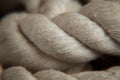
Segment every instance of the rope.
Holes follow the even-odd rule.
[[[100,80],[116,80],[117,77],[113,77],[119,73],[117,73],[111,77],[112,73],[108,71],[104,71],[96,72],[97,71],[89,72],[84,72],[79,74],[79,72],[92,68],[88,67],[85,67],[87,63],[99,57],[103,54],[120,56],[120,26],[119,28],[120,23],[119,18],[120,20],[120,13],[119,15],[120,8],[120,4],[115,2],[107,1],[93,1],[86,5],[82,7],[75,4],[77,3],[70,0],[60,0],[56,2],[56,0],[46,0],[44,1],[36,0],[34,4],[32,0],[23,2],[27,7],[27,10],[34,13],[28,13],[24,12],[20,13],[14,13],[10,14],[1,20],[0,25],[0,63],[7,65],[12,65],[16,66],[16,65],[25,67],[32,72],[37,72],[34,76],[27,71],[23,68],[19,67],[14,67],[7,70],[3,73],[3,80],[35,80],[39,79],[46,80],[82,80],[85,78],[85,80],[95,80],[96,78]],[[68,71],[67,74],[61,72],[56,70]],[[47,69],[55,69],[53,70],[48,70],[39,72],[38,71]],[[74,75],[66,75],[70,73],[77,73]],[[68,7],[72,6],[77,5],[71,9]],[[30,5],[32,2],[34,5]],[[72,71],[70,70],[72,67]]]
[[[1,50],[0,58],[2,63],[9,63],[17,65],[21,65],[27,67],[28,69],[32,69],[35,71],[43,69],[53,68],[54,69],[63,70],[73,66],[72,65],[85,63],[95,59],[100,56],[100,54],[120,55],[120,45],[119,47],[120,38],[119,33],[120,35],[119,24],[120,24],[119,19],[119,13],[115,12],[119,11],[120,5],[116,3],[114,3],[107,1],[98,1],[100,2],[95,1],[85,6],[81,9],[80,13],[67,13],[61,14],[55,17],[51,20],[50,20],[46,17],[40,14],[17,13],[12,14],[5,17],[1,22],[0,26],[1,26],[0,34],[1,42],[0,52]]]
[[[77,1],[73,0],[23,0],[22,2],[26,7],[27,11],[33,13],[40,13],[46,16],[51,19],[56,16],[65,12],[78,12],[80,10],[81,6]]]
[[[66,74],[62,72],[54,70],[46,70],[40,71],[32,75],[31,73],[24,68],[22,67],[12,67],[4,71],[3,74],[2,79],[5,80],[119,80],[120,76],[119,77],[120,72],[120,68],[118,65],[117,67],[113,67],[103,71],[91,71],[83,72],[76,74]]]

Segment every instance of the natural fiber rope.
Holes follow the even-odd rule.
[[[120,16],[119,12],[120,10],[120,4],[115,2],[105,1],[93,1],[85,6],[80,10],[80,6],[76,6],[76,11],[75,8],[69,11],[68,7],[70,3],[73,5],[73,0],[63,0],[56,2],[56,0],[45,0],[44,5],[42,1],[41,7],[37,5],[37,9],[34,5],[31,8],[30,4],[27,8],[32,12],[39,12],[34,14],[26,13],[17,13],[11,14],[7,16],[1,21],[0,26],[0,63],[10,65],[18,65],[23,66],[21,67],[13,67],[8,69],[4,71],[0,65],[0,79],[7,80],[97,80],[120,80],[120,67],[115,67],[108,69],[104,71],[92,71],[82,72],[80,71],[91,70],[91,66],[86,63],[97,58],[102,54],[115,55],[120,56],[120,20],[119,22]],[[66,71],[64,73],[59,71],[53,70],[43,70],[46,69],[54,69]],[[33,75],[23,67],[24,67],[28,69],[32,72],[38,72]],[[63,6],[64,7],[60,7],[59,4]],[[2,75],[1,77],[1,72],[3,72]],[[77,3],[75,2],[74,6]],[[39,3],[37,2],[35,5]],[[81,11],[78,13],[76,12]],[[39,10],[40,7],[40,12]],[[43,14],[42,12],[43,9]]]
[[[36,15],[27,15],[23,13],[24,14],[13,14],[3,19],[0,26],[1,26],[1,46],[1,50],[0,58],[3,63],[10,63],[25,66],[31,69],[39,70],[40,69],[52,68],[59,69],[64,69],[73,66],[73,64],[71,63],[67,63],[68,60],[71,60],[68,62],[85,62],[90,60],[96,58],[94,54],[92,56],[92,52],[91,54],[89,54],[85,51],[83,51],[87,53],[83,56],[82,55],[78,56],[80,55],[73,57],[75,56],[70,56],[66,55],[64,56],[65,53],[74,55],[74,51],[76,54],[76,48],[75,50],[74,45],[79,45],[79,44],[74,43],[74,41],[78,43],[78,41],[71,37],[67,35],[67,34],[57,27],[57,25],[56,25],[51,22],[44,16],[35,14]],[[54,53],[50,52],[50,55],[48,52],[46,53],[40,51],[41,49],[36,45],[30,39],[26,39],[29,38],[23,34],[23,31],[21,26],[23,26],[24,22],[26,23],[25,24],[29,24],[27,23],[25,22],[27,18],[31,18],[32,20],[29,19],[29,20],[31,23],[28,23],[34,25],[37,23],[35,23],[33,21],[33,18],[35,22],[41,20],[37,20],[40,19],[41,19],[42,22],[39,22],[38,23],[43,23],[43,24],[40,25],[46,25],[41,27],[47,31],[47,27],[46,29],[45,27],[47,24],[48,30],[50,28],[54,31],[55,30],[51,27],[57,28],[56,31],[59,31],[58,34],[56,32],[55,34],[51,31],[54,34],[48,33],[52,38],[53,35],[53,39],[51,38],[47,39],[47,36],[45,40],[44,37],[41,33],[40,35],[42,39],[37,41],[43,41],[51,39],[51,41],[54,40],[57,42],[55,44],[51,42],[44,42],[43,46],[42,47],[46,46],[46,50],[48,45],[48,48],[50,44],[51,47],[50,48],[52,49],[52,44],[55,51],[56,50]],[[65,37],[72,39],[69,45],[68,41],[70,40],[66,38],[63,36],[60,37],[60,40],[55,40],[54,35],[56,35],[55,37],[58,35],[59,38],[59,32],[65,35]],[[76,60],[76,57],[81,57],[80,60],[81,61]],[[64,40],[64,44],[60,44],[61,39],[62,40]],[[57,56],[53,55],[54,54],[58,54],[59,56],[58,58],[60,59],[60,60],[57,59]],[[25,20],[21,19],[21,18],[25,16],[29,16],[24,19]],[[81,48],[78,46],[79,50],[78,48],[77,50],[81,51]],[[20,18],[22,21],[20,24],[19,22]],[[52,56],[55,57],[56,59],[53,59]],[[47,32],[43,32],[45,34],[47,34]],[[71,42],[73,42],[73,45],[71,45]],[[55,45],[59,44],[58,47]],[[90,55],[91,56],[86,56],[86,54],[88,55]],[[60,51],[56,51],[59,49],[60,49]],[[45,23],[44,23],[44,18],[45,19]],[[36,36],[36,39],[37,37],[38,33]],[[33,38],[35,39],[35,35]],[[80,54],[82,53],[77,52]],[[65,41],[67,42],[65,44]],[[60,58],[59,57],[61,57],[61,60]],[[35,19],[36,17],[37,19]],[[48,21],[48,25],[47,23]],[[33,29],[35,30],[37,29]],[[34,31],[36,32],[38,31]],[[43,38],[44,40],[42,40]],[[73,50],[72,48],[73,46]],[[46,55],[47,53],[48,55]],[[62,61],[62,57],[63,59]],[[37,24],[38,25],[40,24]],[[29,28],[29,25],[28,26]],[[26,28],[27,30],[27,27]],[[20,28],[22,29],[19,29]],[[65,45],[65,48],[64,46]],[[83,59],[85,60],[82,60]],[[29,65],[30,64],[32,65]]]
[[[103,54],[120,55],[120,48],[119,44],[120,40],[120,29],[119,24],[120,26],[119,15],[120,5],[117,3],[106,1],[93,1],[81,9],[80,13],[77,13],[67,12],[63,14],[57,16],[50,20],[46,17],[40,14],[15,13],[5,17],[1,22],[0,25],[0,52],[0,59],[1,63],[5,64],[20,65],[26,67],[31,70],[36,71],[43,69],[47,69],[49,68],[61,70],[67,69],[74,66],[93,60],[97,58],[99,54]]]
[[[22,67],[13,67],[8,69],[4,71],[2,76],[2,80],[119,80],[120,78],[120,68],[119,66],[117,67],[113,67],[108,69],[104,71],[91,71],[83,72],[76,74],[66,74],[62,72],[54,70],[46,70],[40,71],[36,73],[33,75],[28,71]]]
[[[16,14],[11,14],[11,15],[6,17],[1,23],[1,41],[2,42],[0,46],[1,54],[0,53],[1,59],[0,57],[0,62],[9,64],[18,65],[24,66],[31,70],[36,71],[42,69],[51,68],[58,69],[62,70],[67,68],[68,69],[70,67],[74,67],[72,66],[77,64],[74,64],[68,63],[54,59],[46,55],[34,46],[31,42],[27,41],[26,36],[23,36],[25,35],[20,33],[22,33],[19,29],[19,27],[18,27],[23,17],[27,16],[31,14],[21,13],[14,13]],[[51,0],[51,3],[46,2],[44,3],[43,8],[43,10],[46,5],[46,8],[48,4],[49,8],[44,10],[48,12],[44,12],[49,14],[47,15],[57,15],[61,13],[64,13],[66,9],[65,5],[71,7],[75,5],[77,7],[73,7],[73,9],[71,11],[75,12],[76,8],[77,8],[78,11],[78,3],[68,0],[67,2],[63,0],[59,0],[58,4],[56,1],[57,0]],[[53,10],[48,11],[48,9],[52,9],[53,7]],[[82,6],[79,6],[79,11],[81,7]],[[2,29],[2,27],[6,26],[6,27]],[[31,1],[27,3],[31,3]],[[29,66],[27,65],[32,64]],[[16,48],[16,50],[13,49]],[[48,1],[50,2],[50,0]],[[16,31],[17,29],[17,33]],[[20,42],[20,46],[19,44]],[[70,5],[67,5],[68,4]],[[53,11],[55,12],[52,12]],[[6,29],[7,28],[9,29]],[[6,31],[7,30],[9,31]],[[3,35],[4,34],[6,35]],[[6,47],[7,46],[9,47]],[[8,54],[9,53],[11,54]],[[12,58],[9,58],[10,57]]]
[[[68,69],[69,67],[73,67],[73,64],[69,63],[68,63],[54,59],[44,54],[44,52],[42,52],[33,45],[33,43],[29,42],[29,39],[27,42],[27,37],[22,34],[22,32],[19,28],[20,25],[19,25],[23,18],[28,16],[28,17],[32,15],[31,13],[31,15],[26,13],[14,13],[16,14],[12,14],[6,17],[6,18],[2,20],[1,25],[1,42],[2,42],[0,46],[1,46],[0,48],[1,52],[0,56],[1,56],[0,60],[1,62],[6,64],[7,63],[15,65],[21,65],[27,67],[27,68],[32,70],[35,71],[42,69],[51,68],[58,69],[62,70],[67,68]],[[66,10],[65,4],[66,5],[69,3],[71,3],[72,6],[72,3],[67,1],[68,2],[64,3],[65,1],[60,0],[57,4],[56,1],[57,0],[51,0],[50,9],[54,8],[53,9],[53,11],[57,10],[57,9],[59,10],[55,12],[55,13],[50,10],[49,12],[47,11],[49,8],[48,6],[48,9],[46,10],[45,8],[46,13],[48,12],[48,15],[53,15],[53,14],[57,15],[66,11],[63,10]],[[46,6],[46,8],[48,4],[49,6],[48,2],[44,5],[43,6],[47,5]],[[77,3],[76,2],[74,3],[78,5]],[[78,10],[78,6],[76,7]],[[75,11],[74,9],[76,8],[74,8],[73,11]],[[27,65],[32,64],[29,66]],[[79,8],[81,8],[80,5]],[[13,49],[16,48],[16,50]],[[45,18],[47,19],[46,16]],[[5,28],[3,27],[6,26]],[[62,7],[63,5],[63,9]],[[76,65],[75,63],[74,65]],[[44,7],[43,8],[44,10]],[[9,29],[6,29],[7,28]],[[4,34],[6,35],[3,35]],[[6,47],[7,46],[9,47]],[[8,54],[9,53],[11,54]],[[9,58],[10,57],[12,58]]]
[[[37,12],[42,14],[46,16],[51,19],[52,18],[62,13],[67,12],[76,12],[80,11],[81,5],[76,1],[78,0],[24,0],[21,2],[25,5],[28,12],[36,13]]]

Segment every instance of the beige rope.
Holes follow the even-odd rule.
[[[22,67],[13,67],[8,69],[3,72],[2,76],[2,80],[119,80],[120,76],[119,77],[120,73],[120,66],[116,66],[118,67],[113,67],[107,70],[103,71],[91,71],[83,72],[75,74],[70,75],[59,71],[53,70],[49,69],[51,70],[46,70],[40,71],[36,73],[33,75],[28,71]]]
[[[0,25],[1,27],[0,34],[1,32],[1,44],[0,46],[1,50],[1,54],[0,58],[3,63],[9,63],[20,65],[36,70],[50,68],[61,69],[65,69],[73,65],[73,63],[76,63],[87,62],[96,58],[96,54],[91,50],[90,50],[83,45],[79,43],[76,39],[70,36],[62,30],[56,25],[44,16],[43,15],[35,14],[27,14],[23,13],[21,14],[13,14],[3,19]],[[22,17],[27,17],[24,19],[22,19]],[[28,33],[26,33],[26,30],[28,30]],[[30,31],[33,30],[35,31]],[[66,63],[69,62],[71,63]],[[41,28],[40,26],[41,24]]]
[[[70,66],[70,65],[66,63],[52,58],[46,55],[38,49],[30,42],[26,38],[20,31],[19,26],[18,28],[19,24],[18,23],[20,22],[20,18],[27,16],[27,14],[23,13],[21,14],[13,14],[9,16],[8,16],[4,19],[3,20],[0,25],[1,25],[1,29],[0,33],[3,34],[0,36],[1,38],[1,42],[0,46],[1,50],[0,49],[1,53],[1,57],[0,55],[1,58],[0,58],[3,63],[9,63],[19,65],[21,65],[36,71],[40,69],[51,68],[59,69],[63,69],[69,66]],[[6,35],[3,35],[4,33]]]
[[[120,55],[120,48],[119,44],[120,40],[120,32],[119,23],[120,25],[119,16],[120,16],[119,12],[120,6],[118,3],[114,3],[109,1],[93,1],[81,9],[80,13],[73,13],[67,12],[59,15],[55,17],[51,20],[44,16],[40,14],[17,13],[15,13],[7,16],[1,21],[0,26],[1,27],[0,32],[0,62],[4,64],[8,64],[17,65],[23,66],[33,71],[37,71],[39,70],[53,68],[51,69],[63,70],[88,62],[95,59],[100,56],[99,55],[99,54],[103,54]]]
[[[10,15],[9,15],[4,19],[3,19],[1,23],[0,38],[1,43],[0,46],[0,62],[6,64],[19,65],[24,66],[33,71],[38,71],[38,70],[51,68],[58,69],[62,70],[67,69],[71,67],[74,67],[72,66],[77,64],[69,63],[55,59],[54,59],[48,55],[45,55],[44,52],[39,49],[37,49],[35,45],[28,40],[27,41],[27,37],[23,34],[22,33],[19,27],[22,20],[27,16],[31,16],[30,14],[24,13],[15,13]],[[44,3],[43,8],[40,7],[40,9],[44,10],[46,12],[43,12],[44,14],[53,15],[52,17],[61,13],[65,12],[66,8],[68,10],[72,10],[68,8],[73,8],[72,11],[80,10],[81,6],[76,2],[72,1],[60,0],[56,2],[56,0],[49,0],[41,3]],[[31,0],[27,0],[25,3],[27,7],[31,9],[29,10],[37,10],[37,6],[39,6],[40,2],[40,0],[36,1]],[[51,11],[52,7],[54,9]],[[65,7],[65,6],[69,6],[70,7]],[[50,11],[47,10],[50,8]],[[58,10],[58,11],[55,12],[55,10]],[[44,9],[47,8],[48,6],[48,9]],[[22,1],[24,2],[26,0]],[[15,47],[16,49],[16,50],[14,49]],[[75,4],[75,8],[74,6]],[[55,6],[55,9],[54,8]],[[32,65],[29,65],[30,64]]]
[[[10,68],[4,71],[2,76],[2,80],[38,80],[36,78],[32,76],[32,74],[22,67],[14,67]]]
[[[58,15],[59,14],[61,14],[65,12],[76,12],[80,11],[81,6],[77,1],[73,0],[23,0],[23,4],[27,7],[26,8],[29,12],[36,13],[37,12],[42,14],[46,16],[51,19],[52,18]]]
[[[56,2],[56,0],[43,0],[45,1],[37,0],[35,1],[31,0],[27,0],[31,2],[23,2],[27,7],[28,11],[35,12],[34,14],[26,13],[14,13],[9,15],[2,19],[0,23],[0,63],[5,64],[24,66],[22,67],[12,67],[2,72],[2,80],[97,80],[119,80],[120,71],[120,67],[115,67],[102,71],[91,71],[83,72],[81,71],[92,70],[91,66],[86,62],[88,62],[97,58],[102,54],[115,55],[120,56],[120,29],[119,24],[120,26],[119,16],[120,4],[115,2],[98,0],[91,2],[85,6],[80,10],[80,6],[71,7],[78,3],[75,3],[71,0],[60,0]],[[24,68],[25,67],[32,72],[38,72],[33,74]],[[2,69],[0,67],[0,76]],[[65,72],[55,71],[61,70]],[[81,11],[78,13],[76,12]]]
[[[96,21],[96,23],[100,25],[104,30],[105,31],[108,33],[108,37],[109,35],[112,39],[116,40],[118,47],[119,48],[120,37],[119,33],[120,35],[120,32],[119,23],[120,25],[119,20],[119,14],[115,12],[118,12],[119,10],[120,5],[118,3],[114,3],[109,1],[96,1],[89,3],[89,4],[82,8],[81,13],[82,13],[90,18],[94,21]],[[111,51],[113,55],[116,54],[119,55],[119,49],[115,51],[117,52],[114,53],[114,49],[113,52]],[[104,44],[109,45],[109,47],[111,46],[110,45],[106,43]],[[112,48],[113,46],[116,47],[113,45],[111,45]],[[91,8],[94,7],[96,8]],[[101,4],[103,5],[100,5]],[[107,51],[106,52],[107,54]]]

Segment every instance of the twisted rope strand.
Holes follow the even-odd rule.
[[[83,46],[85,45],[80,44],[76,39],[72,37],[67,34],[56,25],[45,17],[40,15],[31,15],[31,17],[28,17],[22,21],[20,27],[22,31],[27,38],[34,43],[37,47],[48,55],[52,56],[53,57],[64,61],[73,62],[86,62],[91,60],[92,59],[96,58],[96,56],[94,52],[93,51],[88,49]],[[35,21],[32,21],[33,20]],[[30,22],[32,23],[29,23]]]
[[[33,0],[35,1],[31,0],[24,0],[23,3],[26,7],[27,11],[34,13],[36,13],[37,12],[42,14],[46,16],[51,19],[56,16],[63,13],[68,12],[76,12],[80,11],[81,6],[77,1],[73,0]]]
[[[34,77],[33,77],[31,73],[24,68],[22,67],[12,67],[4,71],[2,76],[2,80],[38,80]]]
[[[25,67],[31,70],[35,71],[52,68],[52,69],[63,70],[88,62],[95,59],[99,57],[101,53],[103,54],[120,55],[120,48],[119,44],[120,40],[120,26],[119,28],[120,23],[119,18],[120,20],[120,14],[115,12],[120,11],[120,5],[117,3],[112,2],[108,1],[93,1],[81,9],[80,13],[76,13],[68,12],[64,13],[62,12],[58,14],[58,12],[53,19],[53,15],[51,20],[44,16],[40,14],[39,14],[17,13],[9,15],[2,20],[0,24],[0,52],[0,62],[4,64],[20,65]],[[54,14],[50,11],[51,13],[49,14]]]
[[[35,71],[42,69],[50,68],[59,69],[64,69],[70,67],[71,64],[66,63],[58,60],[54,59],[53,58],[46,55],[38,49],[32,44],[31,43],[30,41],[26,39],[24,35],[20,32],[19,25],[22,19],[19,18],[26,16],[24,17],[29,16],[25,13],[21,14],[16,14],[18,13],[10,15],[3,19],[0,25],[1,28],[0,33],[1,34],[0,37],[1,41],[0,46],[1,50],[0,51],[1,51],[0,56],[0,62],[3,63],[7,63],[15,65],[19,65],[27,67],[27,68],[32,70]]]
[[[115,66],[117,67],[113,67],[103,71],[94,71],[90,72],[92,71],[83,72],[75,74],[70,75],[59,71],[53,70],[49,69],[51,70],[46,70],[40,71],[36,73],[33,75],[28,71],[22,67],[13,67],[8,69],[3,72],[2,76],[2,80],[119,80],[120,76],[119,78],[120,70],[120,66]]]
[[[110,1],[94,1],[90,3],[81,9],[81,13],[82,13],[88,17],[95,21],[100,25],[101,25],[101,26],[105,31],[106,29],[110,37],[114,39],[119,42],[120,42],[120,34],[119,36],[120,32],[120,29],[119,24],[120,24],[119,22],[120,16],[119,12],[120,8],[120,7],[119,3],[115,3]],[[118,13],[116,13],[117,11]],[[100,5],[101,4],[103,5]]]
[[[112,40],[109,36],[110,35],[107,35],[103,28],[94,22],[90,20],[90,19],[85,16],[81,14],[73,13],[66,13],[68,14],[63,14],[58,16],[53,19],[53,22],[56,23],[59,27],[70,35],[74,37],[82,43],[89,47],[88,49],[90,49],[90,48],[96,51],[100,51],[102,53],[113,54],[113,53],[117,55],[119,55],[120,51],[120,47],[118,43]]]

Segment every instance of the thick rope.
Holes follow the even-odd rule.
[[[22,1],[24,5],[25,5],[28,12],[36,13],[37,12],[42,14],[46,16],[51,19],[52,18],[60,14],[67,12],[76,12],[80,11],[81,6],[77,1],[73,0],[24,0]]]
[[[120,67],[113,67],[103,71],[92,71],[83,72],[81,71],[92,70],[91,66],[86,63],[101,56],[101,54],[113,55],[120,56],[120,20],[120,13],[119,15],[120,8],[120,4],[116,2],[110,1],[99,0],[95,0],[91,2],[85,6],[81,8],[77,3],[70,0],[46,0],[40,1],[42,0],[36,0],[32,2],[34,0],[27,0],[31,2],[22,2],[26,5],[28,12],[33,12],[32,14],[28,13],[17,13],[11,14],[2,19],[0,23],[0,63],[10,65],[18,65],[23,67],[12,67],[4,71],[0,65],[0,80],[14,80],[120,80]],[[38,72],[33,74],[24,68],[25,67],[32,72]],[[70,9],[70,6],[76,6]],[[56,70],[61,70],[65,72],[62,72]]]
[[[3,72],[2,76],[2,80],[119,80],[120,78],[120,66],[115,66],[117,67],[113,67],[103,71],[91,71],[83,72],[75,74],[67,74],[59,71],[53,70],[49,69],[51,70],[47,70],[39,71],[33,75],[28,71],[24,68],[22,67],[13,67],[8,69]]]
[[[31,64],[29,67],[34,69],[41,68],[52,68],[59,69],[63,68],[70,67],[71,63],[67,63],[67,62],[78,63],[89,61],[96,58],[96,54],[92,54],[94,53],[93,51],[88,49],[78,42],[75,38],[71,37],[63,31],[56,25],[45,17],[46,16],[38,15],[32,15],[20,14],[13,14],[2,20],[0,27],[1,25],[1,32],[0,30],[1,36],[1,56],[0,61],[3,61],[3,63],[7,63],[9,62],[13,64],[19,64],[27,67],[30,63]],[[26,17],[25,19],[21,19],[23,21],[21,22],[19,21],[21,17],[27,16]],[[27,28],[30,34],[26,34],[26,33]],[[40,27],[38,26],[42,25],[40,29],[39,27],[37,30],[37,26]],[[36,43],[34,40],[35,40],[39,43]],[[24,29],[24,25],[26,28],[26,29]],[[29,31],[31,30],[36,30],[34,31]],[[28,37],[28,35],[30,35],[30,37]],[[32,36],[34,37],[31,38],[31,35]],[[61,41],[63,42],[61,45]],[[35,33],[31,34],[33,32]],[[39,44],[40,41],[40,45],[37,44]],[[36,24],[36,28],[35,26]],[[27,25],[28,27],[26,27]],[[83,52],[82,50],[83,48]],[[38,66],[39,64],[39,68]],[[35,29],[32,29],[33,28]],[[40,30],[42,31],[39,31]],[[33,39],[33,42],[32,40]],[[53,59],[54,58],[56,59]]]
[[[103,54],[120,55],[120,44],[119,46],[120,38],[120,29],[119,25],[120,25],[119,17],[120,15],[118,11],[120,10],[120,5],[117,3],[115,3],[107,1],[93,1],[81,9],[80,13],[76,13],[68,12],[61,14],[55,17],[51,20],[44,16],[40,14],[15,13],[7,16],[1,21],[0,26],[1,27],[0,32],[0,62],[4,64],[7,64],[18,65],[26,67],[31,70],[36,71],[50,68],[60,70],[64,70],[77,65],[80,65],[95,59],[101,55],[99,54]]]
[[[43,69],[54,68],[54,69],[58,69],[62,70],[67,69],[71,67],[73,67],[73,65],[79,65],[77,64],[69,63],[55,59],[54,59],[51,57],[44,54],[44,52],[39,49],[35,46],[34,47],[33,43],[28,40],[27,39],[27,38],[22,32],[20,29],[20,24],[23,19],[28,16],[32,16],[30,14],[22,13],[17,13],[9,15],[4,19],[2,20],[1,25],[1,33],[0,31],[1,41],[0,39],[1,43],[0,48],[1,52],[0,57],[1,55],[0,62],[1,62],[5,64],[19,65],[27,67],[27,68],[32,70],[35,71]],[[51,1],[50,8],[51,10],[53,6],[55,9],[53,7],[53,12],[54,11],[58,8],[57,15],[66,11],[61,11],[61,8],[64,3],[64,5],[63,10],[64,8],[66,9],[65,5],[68,5],[66,4],[70,3],[71,7],[74,6],[74,1],[73,3],[69,1],[69,2],[63,3],[66,1],[61,1],[61,0],[57,3],[56,1],[52,0]],[[76,8],[78,12],[78,5],[77,7],[71,10],[75,11]],[[47,12],[51,15],[55,13],[49,12]],[[49,5],[47,1],[46,4],[43,6],[48,5]],[[76,2],[75,3],[75,4],[79,5]],[[80,6],[79,6],[80,9],[82,7]],[[48,9],[44,11],[47,11],[49,8],[49,6]],[[27,65],[32,64],[29,66]],[[62,30],[61,32],[63,32]],[[15,49],[16,47],[16,51]],[[44,10],[44,7],[43,8]],[[9,47],[6,47],[7,46]],[[12,58],[9,58],[10,57]]]

